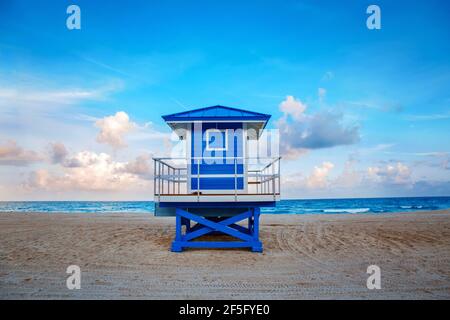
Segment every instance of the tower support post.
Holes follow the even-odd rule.
[[[263,247],[259,237],[259,227],[260,207],[250,208],[244,212],[234,216],[223,218],[210,218],[198,215],[180,208],[176,208],[175,238],[170,249],[174,252],[180,252],[187,248],[250,248],[252,252],[263,252]],[[228,235],[236,239],[232,241],[192,241],[202,236],[212,234]],[[247,220],[247,226],[242,226],[237,222]],[[182,226],[186,226],[184,232]]]

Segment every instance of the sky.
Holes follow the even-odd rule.
[[[152,156],[168,155],[177,141],[160,116],[216,104],[272,114],[268,128],[280,130],[282,163],[282,198],[329,198],[415,196],[450,196],[450,3],[446,1],[300,1],[61,1],[1,0],[0,5],[0,200],[153,200]],[[381,11],[381,30],[371,30],[366,27],[367,6],[377,4]],[[81,30],[69,30],[66,25],[68,5],[77,4],[81,11]]]

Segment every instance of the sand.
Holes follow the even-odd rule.
[[[0,299],[7,299],[226,299],[450,299],[450,210],[417,213],[334,215],[262,215],[261,238],[264,244],[264,253],[252,253],[245,249],[217,250],[191,249],[182,253],[173,253],[168,250],[174,234],[174,218],[157,218],[150,215],[110,214],[80,214],[0,213]],[[66,267],[73,264],[79,265],[82,273],[80,290],[68,290],[66,286]],[[366,288],[367,266],[375,264],[381,268],[381,290],[370,290]]]

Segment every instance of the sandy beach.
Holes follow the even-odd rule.
[[[297,215],[262,215],[260,239],[264,242],[264,252],[259,254],[244,250],[188,250],[182,253],[173,253],[169,251],[174,232],[174,218],[156,218],[151,215],[123,214],[78,214],[0,213],[0,299],[7,299],[191,299],[428,299],[450,299],[450,210],[429,212],[384,214]],[[80,265],[82,274],[80,290],[67,290],[65,269],[71,264]],[[381,268],[381,290],[367,290],[367,266],[375,264]]]

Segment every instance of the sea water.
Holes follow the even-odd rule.
[[[355,214],[374,213],[383,213],[425,211],[444,209],[450,208],[450,197],[404,197],[400,198],[366,198],[344,199],[312,199],[282,200],[278,202],[276,207],[270,208],[262,208],[262,213],[283,214],[330,214],[351,213]],[[15,201],[0,202],[0,212],[22,212],[77,213],[136,213],[149,214],[153,213],[154,207],[154,202],[150,201],[25,201],[23,202]]]

